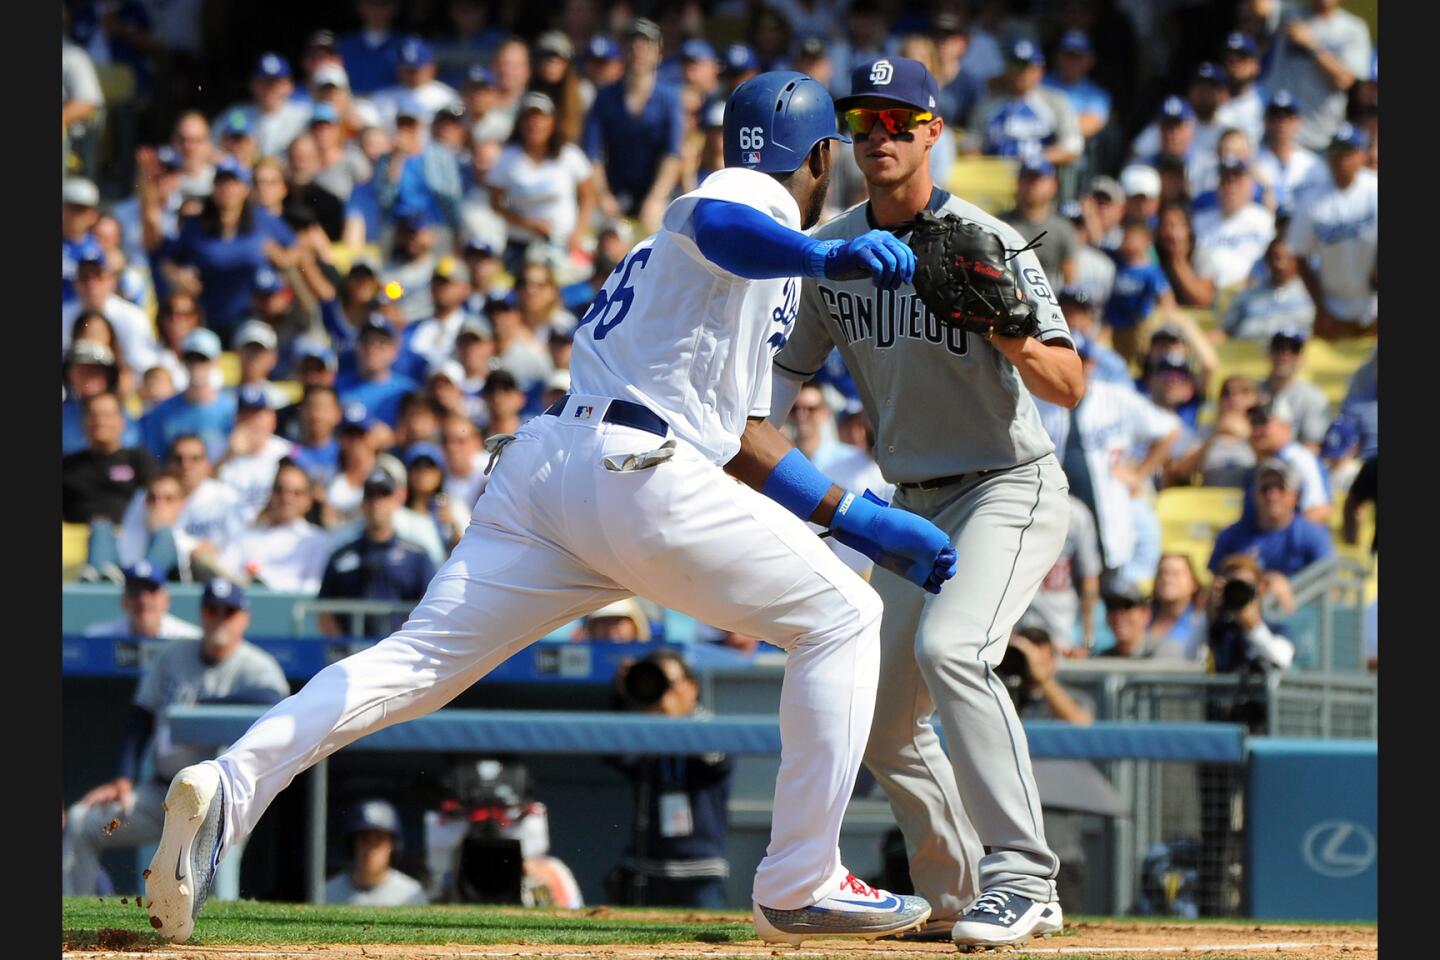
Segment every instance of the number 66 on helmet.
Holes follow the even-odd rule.
[[[801,167],[814,144],[823,139],[833,138],[849,144],[850,138],[838,130],[833,99],[820,83],[807,75],[793,71],[776,71],[760,75],[738,87],[726,105],[723,123],[724,162],[727,167],[736,166],[767,173],[787,173]]]

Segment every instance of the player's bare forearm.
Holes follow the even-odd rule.
[[[777,465],[794,447],[782,433],[763,418],[750,418],[742,435],[740,451],[724,467],[725,472],[758,491],[762,489]],[[812,522],[828,527],[845,492],[841,487],[833,483],[810,518]]]
[[[1078,404],[1085,394],[1085,381],[1082,363],[1079,356],[1067,341],[1048,344],[1033,338],[1012,338],[993,336],[989,342],[1002,352],[1016,368],[1027,389],[1035,396],[1072,410]]]
[[[1180,429],[1177,425],[1170,433],[1158,440],[1150,446],[1144,459],[1136,468],[1136,472],[1142,477],[1151,477],[1167,461],[1170,452],[1180,436]]]

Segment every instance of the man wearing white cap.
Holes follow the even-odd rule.
[[[1161,182],[1160,176],[1154,167],[1143,164],[1131,164],[1122,169],[1120,177],[1120,186],[1125,195],[1124,215],[1139,215],[1145,217],[1153,226],[1160,206]]]
[[[281,386],[270,379],[279,361],[279,339],[274,327],[262,320],[252,319],[245,322],[237,332],[232,345],[239,358],[240,377],[237,386],[230,391],[237,394],[240,388],[251,386],[261,389],[266,397],[272,410],[279,410],[288,405],[289,396]]]
[[[74,281],[77,268],[79,251],[90,239],[90,232],[99,218],[99,193],[94,183],[83,178],[73,177],[65,180],[62,190],[62,301],[68,305],[76,296]]]
[[[217,465],[217,477],[240,495],[243,520],[249,523],[265,504],[270,494],[280,460],[294,455],[294,445],[289,441],[275,435],[276,413],[265,388],[257,383],[240,387],[236,392],[236,411],[235,426],[230,436],[228,449]]]

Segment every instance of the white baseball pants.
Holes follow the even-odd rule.
[[[799,909],[835,892],[847,872],[840,862],[838,835],[872,723],[879,666],[880,599],[786,508],[734,480],[679,439],[672,460],[627,473],[606,468],[601,459],[655,450],[662,439],[643,430],[601,422],[608,398],[574,396],[560,416],[536,416],[503,451],[463,537],[404,626],[388,638],[319,672],[301,691],[274,707],[217,759],[227,795],[224,849],[247,837],[279,791],[314,763],[368,733],[435,711],[516,652],[560,625],[625,596],[639,594],[712,625],[763,638],[789,651],[780,704],[782,750],[769,848],[753,883],[756,902],[779,909]]]

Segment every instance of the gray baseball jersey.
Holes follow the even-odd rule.
[[[982,470],[1006,468],[1036,460],[1054,449],[1024,384],[1010,361],[983,339],[940,324],[908,283],[892,291],[878,290],[869,278],[854,281],[804,280],[795,328],[773,362],[779,374],[805,381],[820,370],[833,347],[838,347],[880,439],[874,454],[887,480],[895,483],[914,482]],[[1071,341],[1067,324],[1035,254],[1027,250],[1011,262],[1023,293],[1037,308],[1042,342]],[[1026,242],[1010,227],[976,206],[936,188],[927,207],[977,221],[998,233],[1010,249],[1022,248]],[[867,202],[853,207],[811,233],[816,239],[853,238],[873,228]]]
[[[271,654],[245,641],[226,659],[216,664],[208,664],[201,658],[201,640],[172,640],[143,676],[133,702],[156,716],[154,741],[155,771],[159,778],[169,780],[183,767],[211,757],[214,751],[202,747],[178,746],[171,742],[166,709],[173,706],[212,702],[275,704],[289,695],[290,689],[279,664]]]

